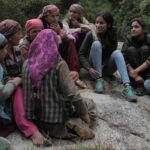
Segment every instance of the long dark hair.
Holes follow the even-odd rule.
[[[101,12],[97,14],[95,19],[95,21],[97,17],[101,17],[105,20],[108,25],[108,28],[112,28],[114,23],[114,21],[113,16],[109,13],[111,12]]]

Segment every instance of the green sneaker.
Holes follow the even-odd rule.
[[[10,148],[10,143],[6,138],[0,137],[0,150],[9,150]]]
[[[137,99],[136,94],[132,87],[131,86],[127,86],[126,89],[125,87],[122,93],[123,93],[123,96],[125,96],[129,102],[137,102]]]
[[[104,80],[101,78],[100,78],[96,80],[96,84],[95,91],[97,93],[103,93],[104,91]]]

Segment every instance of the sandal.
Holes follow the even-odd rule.
[[[80,86],[79,87],[84,89],[88,87],[87,86],[84,82],[79,79],[75,81],[76,85]]]

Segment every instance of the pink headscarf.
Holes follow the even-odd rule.
[[[29,52],[28,59],[29,73],[35,87],[40,88],[41,82],[42,82],[42,78],[52,69],[54,68],[58,61],[60,57],[60,55],[58,51],[58,39],[57,35],[53,30],[49,29],[45,29],[40,32],[33,41],[30,47]]]
[[[59,13],[59,9],[56,5],[50,4],[52,5],[47,5],[43,8],[42,12],[42,16],[45,16],[53,12],[55,12]]]
[[[35,27],[39,27],[44,28],[43,24],[41,20],[41,19],[36,18],[34,19],[27,20],[25,26],[26,32],[28,32]]]

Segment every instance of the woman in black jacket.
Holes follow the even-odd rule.
[[[127,37],[127,38],[123,46],[122,51],[125,57],[126,62],[130,77],[133,79],[133,83],[138,87],[142,85],[143,87],[143,84],[144,80],[149,78],[150,74],[150,71],[146,69],[147,70],[142,70],[141,67],[142,69],[141,65],[150,57],[150,34],[146,33],[146,26],[144,21],[140,18],[133,18],[135,19],[131,20],[130,27],[131,25],[131,35]],[[141,95],[142,90],[139,94]]]
[[[113,19],[112,15],[108,12],[102,12],[96,16],[95,23],[95,25],[96,29],[89,32],[87,34],[81,46],[79,54],[81,64],[88,72],[92,78],[96,80],[96,84],[95,91],[98,93],[103,93],[104,91],[104,81],[102,77],[105,75],[111,75],[118,69],[119,72],[121,76],[124,87],[123,93],[125,97],[127,97],[128,101],[132,102],[136,102],[138,100],[137,99],[131,86],[130,85],[130,81],[128,75],[126,65],[122,54],[119,50],[115,50],[117,49],[117,35],[116,30],[113,26]]]

